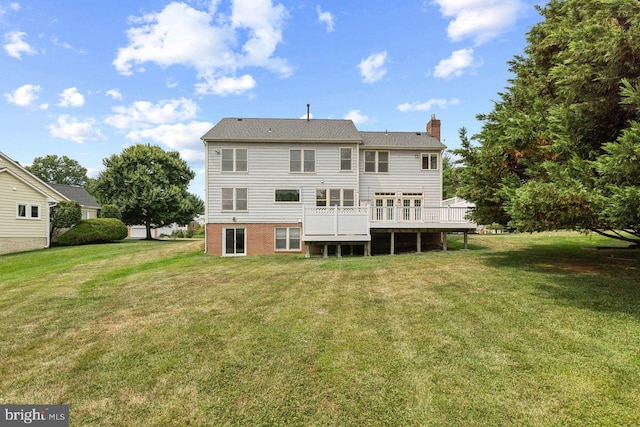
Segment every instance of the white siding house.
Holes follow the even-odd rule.
[[[64,196],[36,177],[6,155],[0,152],[0,254],[46,248],[50,245],[49,234],[49,228],[50,208],[61,200],[67,200]]]
[[[445,146],[439,142],[439,121],[433,117],[427,128],[436,136],[423,132],[359,132],[351,120],[293,119],[258,119],[224,118],[204,135],[206,158],[206,252],[228,256],[242,256],[247,254],[321,252],[327,256],[329,249],[339,255],[345,250],[363,253],[392,253],[409,239],[415,251],[441,244],[440,233],[448,231],[466,231],[474,228],[465,218],[466,209],[461,209],[454,218],[449,210],[443,210],[441,157]]]

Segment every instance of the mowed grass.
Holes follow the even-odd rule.
[[[218,425],[285,425],[352,426],[375,425],[496,425],[640,425],[640,250],[595,248],[601,246],[624,246],[611,240],[569,233],[522,235],[470,236],[470,251],[463,251],[459,236],[449,237],[450,251],[390,256],[305,259],[299,256],[221,258],[202,254],[202,241],[138,242],[56,249],[0,257],[0,404],[69,404],[71,426]]]

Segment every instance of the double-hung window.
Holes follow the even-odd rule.
[[[340,148],[340,171],[351,171],[352,169],[352,148],[348,147],[342,147],[344,148]]]
[[[221,168],[222,172],[247,172],[247,160],[248,156],[247,149],[235,148],[222,148],[221,151]]]
[[[247,188],[222,188],[222,202],[221,200],[222,211],[247,211],[248,202],[247,201]]]
[[[434,153],[423,153],[421,157],[422,161],[421,169],[424,170],[437,170],[438,168],[438,155]]]
[[[365,150],[364,154],[365,156],[365,172],[374,173],[389,173],[389,151],[385,151]]]
[[[40,219],[40,205],[18,204],[17,207],[16,217],[23,219]]]
[[[315,173],[315,150],[311,149],[291,149],[290,152],[290,173]]]
[[[301,229],[298,227],[275,227],[275,251],[299,251],[301,248]]]

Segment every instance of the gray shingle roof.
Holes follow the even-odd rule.
[[[66,197],[71,200],[77,201],[80,205],[85,207],[100,208],[100,206],[90,194],[86,190],[86,189],[80,186],[69,185],[59,184],[48,184],[57,191],[62,194]]]
[[[425,148],[442,149],[447,147],[426,132],[378,132],[362,131],[360,133],[364,147],[378,147],[401,148]]]
[[[351,120],[311,119],[280,119],[258,118],[223,118],[201,138],[205,141],[233,141],[286,142],[290,141],[297,142],[361,142],[361,137]]]
[[[201,138],[204,141],[283,142],[353,142],[362,143],[366,146],[385,148],[405,148],[409,149],[422,148],[443,149],[447,147],[426,132],[380,132],[358,131],[351,120],[313,119],[309,120],[303,119],[236,118],[223,118]]]

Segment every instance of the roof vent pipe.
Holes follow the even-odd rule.
[[[310,105],[309,103],[305,104],[307,105],[307,121],[311,120],[310,119]]]

